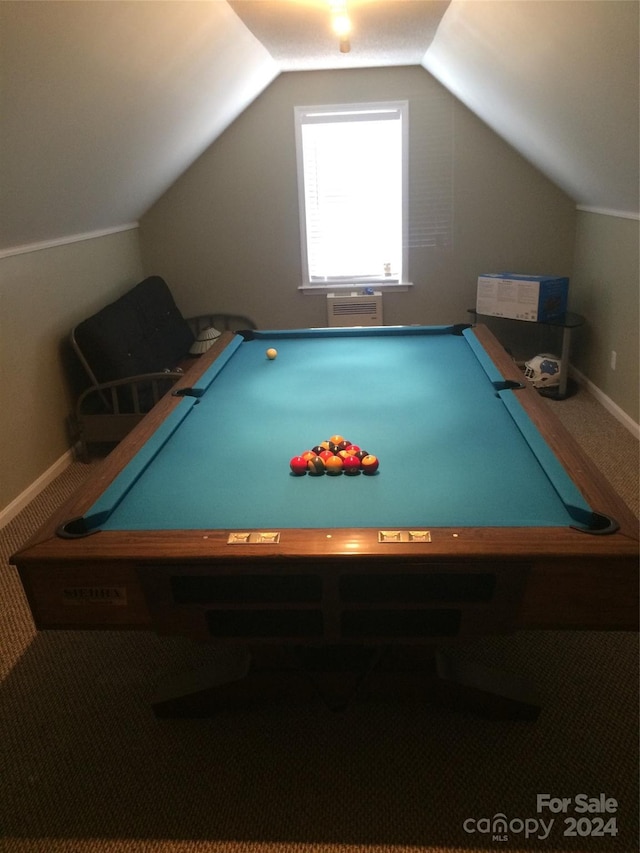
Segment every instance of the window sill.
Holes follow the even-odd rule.
[[[343,293],[360,294],[369,289],[376,292],[408,292],[413,286],[413,282],[394,282],[390,283],[376,282],[366,286],[359,284],[349,284],[345,283],[337,284],[304,284],[299,286],[298,290],[306,295],[321,295],[331,293]]]

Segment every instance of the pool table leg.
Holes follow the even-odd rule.
[[[217,660],[211,665],[161,679],[156,687],[156,691],[151,704],[157,718],[195,718],[211,716],[228,686],[238,683],[242,684],[246,681],[251,665],[251,655],[246,648],[230,647],[221,649]]]
[[[438,679],[437,692],[441,703],[458,710],[469,711],[490,719],[536,721],[542,709],[530,682],[516,676],[475,663],[455,661],[447,655],[445,651],[440,650],[435,653]]]
[[[275,656],[267,655],[269,665],[253,665],[249,649],[237,647],[222,649],[219,660],[213,665],[171,679],[160,685],[152,705],[157,718],[207,718],[223,710],[235,710],[273,703],[290,706],[321,703],[333,711],[344,711],[355,701],[405,701],[430,703],[492,719],[531,721],[538,719],[540,708],[528,685],[522,680],[476,664],[453,662],[443,649],[414,648],[406,655],[394,647],[368,647],[364,646],[307,648],[293,646],[280,648]]]

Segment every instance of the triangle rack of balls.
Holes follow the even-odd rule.
[[[357,445],[347,440],[343,436],[336,434],[329,439],[321,442],[313,448],[293,457],[290,461],[290,468],[293,475],[300,476],[307,474],[318,476],[325,474],[335,476],[343,474],[351,476],[360,474],[373,475],[378,471],[379,463],[378,457]]]

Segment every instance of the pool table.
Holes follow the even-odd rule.
[[[521,629],[638,629],[638,522],[557,420],[486,327],[461,325],[265,331],[225,333],[130,435],[105,459],[73,498],[11,559],[18,569],[38,629],[144,629],[231,644],[315,647],[440,645],[477,635]],[[289,460],[338,433],[380,460],[374,474],[293,474]]]

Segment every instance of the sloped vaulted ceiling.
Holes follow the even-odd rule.
[[[595,2],[591,0],[553,0],[486,2],[456,0],[450,7],[422,64],[465,104],[581,205],[621,213],[638,213],[639,194],[639,3],[634,0]]]
[[[139,0],[48,2],[0,1],[0,249],[119,226],[135,221],[280,72],[275,61],[224,2],[143,2]]]
[[[632,214],[638,212],[638,0],[347,0],[354,17],[351,54],[341,54],[327,25],[327,0],[116,0],[38,1],[0,0],[0,256],[22,246],[125,226],[137,220],[216,137],[284,70],[420,63],[582,206]]]

